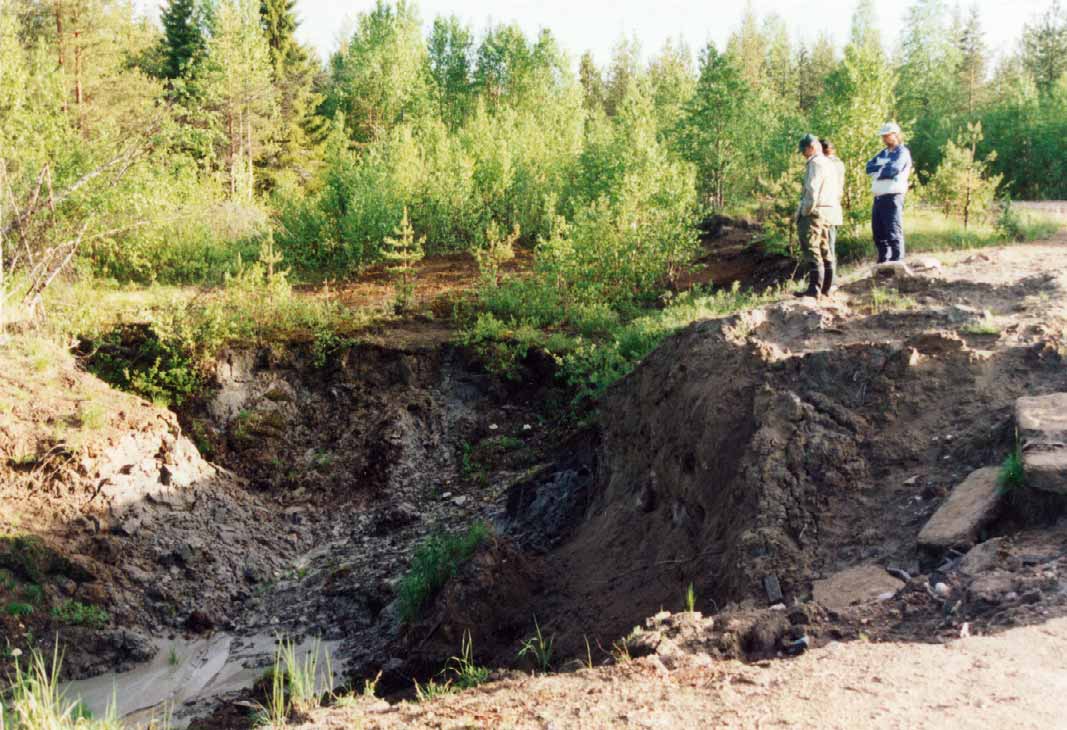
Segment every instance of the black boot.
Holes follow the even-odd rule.
[[[804,291],[795,293],[796,298],[803,297],[820,298],[822,291],[822,284],[824,276],[823,268],[816,264],[809,273],[809,287]]]
[[[822,295],[829,296],[835,279],[835,262],[824,262],[824,274],[821,289]]]

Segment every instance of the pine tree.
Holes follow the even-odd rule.
[[[1035,23],[1026,25],[1023,34],[1023,58],[1026,66],[1042,92],[1048,93],[1067,71],[1067,20],[1058,0],[1053,0],[1049,8]]]
[[[216,8],[213,33],[207,47],[204,68],[198,82],[206,104],[214,109],[221,119],[226,148],[223,154],[229,177],[229,195],[234,198],[252,199],[255,179],[254,164],[265,152],[277,108],[267,39],[262,31],[259,0],[221,0]]]
[[[161,19],[164,35],[163,41],[164,57],[163,74],[165,78],[174,79],[186,77],[203,51],[205,44],[201,15],[199,11],[197,0],[169,0],[166,6],[162,8]]]
[[[732,57],[718,52],[710,43],[701,58],[700,75],[679,127],[677,145],[680,156],[696,165],[701,196],[704,203],[720,209],[733,201],[735,195],[750,192],[745,188],[754,186],[759,173],[757,158],[767,152],[763,147],[771,125],[765,100],[745,79],[742,71]]]
[[[960,53],[959,82],[962,88],[968,115],[972,115],[975,111],[985,84],[988,58],[982,27],[979,6],[976,4],[971,6],[966,21],[958,21],[958,31],[955,38]]]
[[[387,265],[387,269],[394,282],[395,307],[400,312],[407,310],[414,301],[416,266],[424,257],[425,237],[415,237],[413,228],[410,223],[407,209],[405,206],[402,219],[393,236],[386,237],[382,249],[382,255]]]
[[[974,218],[989,211],[995,200],[997,190],[1002,180],[1002,175],[991,175],[989,168],[996,158],[996,154],[993,150],[982,160],[977,155],[977,147],[983,138],[981,122],[967,125],[954,142],[951,138],[944,147],[941,164],[926,186],[926,195],[932,201],[941,205],[946,215],[959,215],[966,229]]]
[[[323,98],[316,90],[316,80],[322,70],[313,53],[299,43],[295,36],[298,23],[295,13],[295,0],[261,0],[260,17],[269,52],[278,106],[278,122],[272,137],[273,144],[265,149],[260,163],[263,173],[260,177],[261,187],[268,189],[276,187],[283,178],[295,178],[294,183],[310,179],[317,165],[321,149],[328,131],[325,119],[316,113]]]

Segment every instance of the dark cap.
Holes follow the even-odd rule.
[[[799,151],[803,152],[812,145],[819,145],[819,140],[817,136],[809,133],[805,135],[800,139],[798,147]]]

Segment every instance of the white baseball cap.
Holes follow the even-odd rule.
[[[894,122],[888,122],[883,125],[878,133],[879,136],[883,136],[887,134],[893,133],[900,134],[901,132],[899,125]]]

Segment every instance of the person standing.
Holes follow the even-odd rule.
[[[802,196],[795,217],[804,260],[809,268],[808,278],[810,286],[804,291],[795,294],[799,297],[812,297],[818,299],[824,293],[826,261],[830,258],[829,241],[829,225],[825,216],[831,210],[830,197],[834,184],[832,180],[836,175],[831,164],[823,154],[818,137],[808,133],[799,141],[799,150],[807,161]]]
[[[836,242],[838,229],[843,223],[843,212],[841,204],[845,183],[845,165],[835,154],[835,148],[832,142],[826,139],[819,139],[820,145],[824,155],[835,173],[827,183],[826,198],[829,203],[826,207],[824,217],[829,228],[829,258],[823,261],[824,269],[824,276],[822,291],[823,295],[829,295],[836,275]]]
[[[902,217],[903,213],[904,197],[908,187],[908,179],[912,166],[910,151],[902,144],[900,126],[890,121],[879,132],[886,147],[866,164],[866,173],[871,177],[874,200],[872,214],[872,232],[878,255],[878,263],[904,260],[905,246]]]

